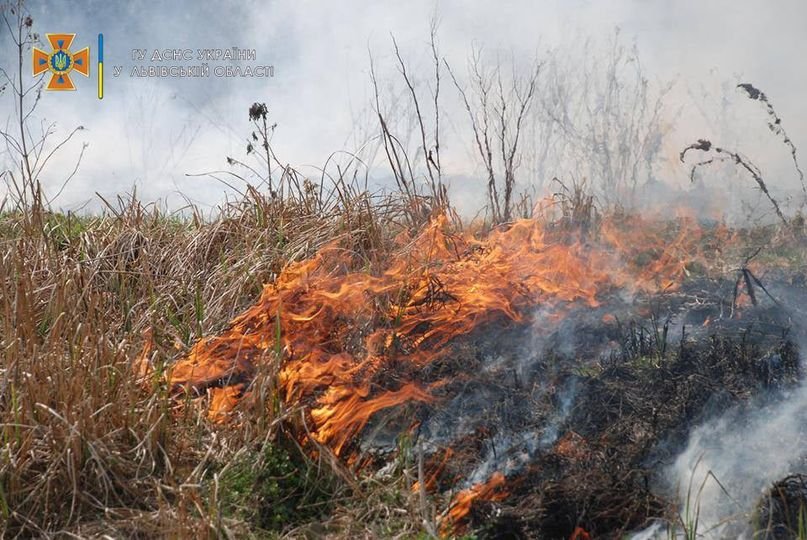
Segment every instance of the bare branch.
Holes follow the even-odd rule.
[[[691,150],[717,153],[719,157],[726,156],[750,173],[752,177],[771,203],[777,215],[785,226],[789,223],[782,212],[778,203],[769,191],[767,186],[758,167],[737,153],[720,147],[714,146],[709,140],[701,139],[683,149],[679,156],[681,163],[685,161],[686,154]],[[694,178],[695,168],[716,162],[717,158],[702,161],[694,165],[691,172],[690,177]]]

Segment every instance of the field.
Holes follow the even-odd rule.
[[[435,23],[427,47],[430,79],[420,87],[394,37],[391,60],[403,89],[391,106],[371,57],[377,166],[371,170],[360,153],[336,152],[315,176],[303,174],[274,155],[272,113],[263,101],[251,104],[245,156],[224,156],[228,170],[208,174],[237,194],[209,213],[192,204],[170,211],[133,193],[94,198],[99,211],[76,213],[57,209],[47,164],[82,128],[60,139],[48,128],[36,136],[33,121],[41,81],[31,82],[22,65],[36,39],[25,3],[17,0],[2,10],[19,64],[4,72],[15,109],[3,131],[8,157],[0,214],[0,533],[3,537],[264,538],[684,538],[807,538],[807,396],[802,349],[807,343],[807,191],[795,146],[765,93],[745,82],[731,88],[758,108],[798,185],[781,188],[746,155],[703,138],[675,152],[689,186],[682,190],[653,181],[666,131],[662,104],[668,88],[648,90],[647,80],[615,36],[608,61],[572,74],[555,56],[508,76],[474,56],[465,77],[440,55]],[[456,91],[456,108],[465,120],[483,196],[471,213],[455,204],[441,157],[441,82]],[[695,185],[712,173],[753,190],[756,218],[739,217],[721,189]],[[562,178],[524,178],[528,134],[535,152],[578,167]],[[81,169],[83,146],[62,189]],[[372,187],[371,175],[383,174],[388,185]]]
[[[377,462],[338,458],[357,442],[349,439],[333,452],[333,439],[313,436],[302,413],[322,389],[314,386],[300,398],[285,399],[279,374],[287,353],[273,336],[245,379],[194,386],[185,393],[172,383],[172,369],[199,338],[227,329],[226,322],[256,301],[265,283],[273,283],[295,262],[308,260],[324,246],[339,245],[357,270],[380,276],[399,253],[400,235],[414,234],[404,217],[408,207],[394,200],[375,201],[360,192],[327,209],[314,196],[281,200],[252,192],[248,199],[226,206],[215,219],[167,216],[130,198],[109,206],[103,217],[79,217],[40,211],[2,214],[2,285],[3,400],[2,415],[3,455],[0,490],[5,534],[149,536],[320,536],[419,536],[448,531],[451,482],[446,476],[428,490],[412,487],[432,473],[434,454],[425,461],[405,435],[387,452],[382,473]],[[620,509],[615,493],[595,494],[604,480],[575,472],[593,444],[616,448],[628,462],[646,450],[634,448],[636,435],[622,433],[612,442],[594,442],[600,420],[573,416],[604,409],[610,391],[636,401],[630,413],[612,413],[630,423],[663,394],[667,409],[654,432],[640,436],[650,444],[669,431],[686,430],[714,387],[730,388],[731,400],[745,399],[763,386],[784,385],[799,375],[787,341],[755,336],[753,344],[733,344],[733,319],[711,334],[722,339],[703,350],[665,350],[667,337],[634,300],[636,326],[615,328],[604,315],[597,328],[623,340],[611,362],[583,357],[602,342],[579,343],[571,358],[555,352],[557,366],[537,363],[536,373],[559,384],[573,372],[582,385],[600,387],[595,393],[580,393],[575,412],[563,425],[567,435],[552,453],[571,452],[567,483],[555,489],[587,490]],[[709,268],[697,265],[697,255],[723,241],[722,251],[759,242],[778,245],[764,264],[787,269],[788,277],[805,267],[797,234],[773,227],[738,233],[727,243],[729,231],[708,231],[680,251],[664,271],[682,282],[665,298],[690,298],[684,284],[707,279]],[[370,394],[378,394],[377,385],[397,386],[405,373],[422,383],[463,376],[467,369],[456,365],[471,346],[459,339],[449,358],[431,359],[430,376],[393,366],[374,380]],[[226,420],[209,417],[210,397],[235,382],[244,383]],[[468,329],[449,328],[458,335],[488,335],[496,325],[530,328],[513,316],[498,317],[496,306],[482,309],[493,318]],[[790,359],[761,381],[757,365],[771,346]],[[571,244],[591,224],[571,223],[561,215],[550,224]],[[468,226],[484,251],[505,243],[497,232]],[[675,518],[666,502],[643,503],[639,515]],[[691,324],[700,328],[726,298],[719,295]],[[377,328],[406,323],[372,320],[382,312],[355,314]],[[522,481],[513,488],[521,503],[538,494]],[[597,300],[627,284],[608,276]],[[368,336],[368,328],[346,326],[340,339]],[[672,379],[692,380],[693,371],[710,375],[686,390]],[[644,294],[657,295],[670,288],[653,277]],[[621,525],[637,526],[633,499]],[[456,452],[472,452],[477,443],[468,440],[456,445]],[[410,354],[444,348],[410,344]],[[649,253],[634,253],[639,268],[644,269]],[[281,332],[280,321],[270,312],[269,327]],[[444,222],[440,227],[459,235],[459,225]],[[570,450],[568,437],[581,437],[578,450]],[[597,255],[593,246],[580,256],[589,261]],[[664,227],[657,234],[674,239],[676,233]],[[585,426],[593,430],[589,444],[582,439]],[[582,468],[590,473],[595,466],[591,456]],[[681,357],[701,358],[693,368]],[[563,530],[574,524],[541,524]],[[611,300],[607,311],[623,315]],[[626,497],[633,497],[633,481],[628,481]],[[457,473],[480,456],[454,467]],[[527,254],[542,249],[526,245]]]

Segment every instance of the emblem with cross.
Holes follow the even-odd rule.
[[[50,80],[46,87],[47,90],[76,90],[69,74],[74,70],[86,77],[90,75],[89,56],[89,46],[74,53],[70,53],[70,48],[76,34],[45,34],[52,48],[52,52],[48,53],[35,47],[33,49],[33,72],[34,76],[40,75],[46,71],[50,71],[52,75]]]

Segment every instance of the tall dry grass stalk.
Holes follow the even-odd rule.
[[[227,426],[213,426],[202,417],[203,403],[176,401],[160,376],[179,352],[251,303],[287,262],[312,255],[321,244],[336,240],[372,265],[403,220],[398,206],[340,186],[341,194],[322,198],[310,187],[283,199],[249,189],[244,199],[225,205],[215,217],[205,220],[198,211],[188,208],[183,216],[165,214],[155,206],[144,206],[134,196],[109,203],[102,216],[86,217],[48,213],[39,206],[0,215],[0,534],[46,536],[57,534],[132,536],[240,536],[249,526],[223,510],[226,496],[218,489],[218,479],[226,477],[226,467],[243,453],[278,443],[287,414],[273,395],[275,361],[255,381],[251,398],[242,403],[238,418]],[[156,374],[144,380],[134,361],[144,347]]]

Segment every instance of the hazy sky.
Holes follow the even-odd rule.
[[[416,73],[427,73],[429,21],[437,15],[441,53],[454,65],[463,66],[473,44],[523,60],[546,48],[571,47],[584,36],[606,41],[618,25],[626,45],[635,40],[647,76],[654,82],[677,78],[678,86],[670,98],[682,114],[675,120],[680,142],[696,134],[694,96],[702,96],[706,107],[722,103],[721,84],[731,89],[737,82],[751,81],[768,93],[798,146],[807,148],[807,103],[804,90],[807,80],[807,2],[800,0],[757,2],[746,0],[565,0],[474,2],[457,0],[392,2],[354,0],[349,2],[287,0],[231,2],[215,1],[169,2],[88,0],[65,2],[29,1],[36,32],[77,32],[74,49],[90,44],[94,61],[97,33],[105,33],[105,98],[99,102],[95,92],[95,65],[90,80],[74,75],[79,91],[67,93],[44,92],[37,116],[55,122],[62,131],[81,124],[87,128],[43,179],[48,189],[58,186],[82,142],[89,143],[81,169],[57,202],[69,208],[93,198],[95,190],[107,196],[136,186],[141,197],[179,204],[178,191],[207,206],[221,201],[226,188],[212,179],[185,176],[226,167],[225,155],[242,156],[248,130],[247,109],[253,101],[266,101],[277,127],[274,142],[279,158],[314,174],[333,150],[354,149],[375,132],[370,113],[369,52],[373,53],[383,84],[395,74],[389,34],[394,34]],[[256,50],[256,65],[273,65],[275,77],[251,79],[131,78],[131,66],[150,63],[131,61],[131,49],[225,48],[234,46]],[[472,178],[479,171],[468,150],[466,117],[457,114],[446,119],[447,130],[455,138],[451,174]],[[0,96],[0,119],[10,116],[13,105],[7,92]],[[4,34],[0,62],[9,66],[11,46]],[[444,99],[456,101],[456,93],[446,86]],[[740,104],[736,105],[740,117],[754,114]],[[112,77],[115,65],[124,67],[119,78]]]

